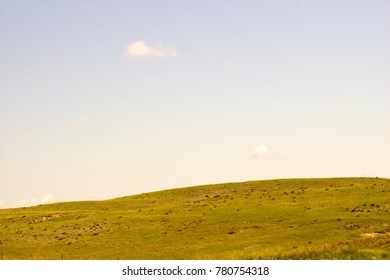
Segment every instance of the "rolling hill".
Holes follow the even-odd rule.
[[[378,178],[331,178],[327,179],[285,179],[198,186],[154,192],[102,201],[63,202],[32,207],[0,210],[0,250],[2,259],[190,259],[390,259],[390,180]]]

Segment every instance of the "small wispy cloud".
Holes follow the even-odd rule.
[[[250,154],[250,158],[259,158],[264,157],[270,155],[270,152],[268,146],[264,144],[260,144],[262,145],[259,145],[253,149],[252,150]]]
[[[31,124],[26,124],[24,127],[24,131],[29,134],[33,132],[33,125]]]
[[[88,122],[88,118],[83,116],[78,118],[77,118],[75,122],[76,124],[76,125],[80,126],[84,125]]]
[[[16,203],[16,206],[21,207],[25,207],[32,206],[36,205],[49,203],[54,201],[54,198],[52,194],[48,193],[40,200],[34,199],[36,198],[27,199],[23,199]]]
[[[174,46],[173,46],[169,49],[167,49],[162,46],[158,44],[152,47],[148,45],[143,41],[139,40],[127,46],[127,56],[134,57],[157,57],[162,58],[169,57],[176,58],[177,56],[177,52]]]

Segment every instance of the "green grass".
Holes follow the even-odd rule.
[[[0,210],[0,248],[3,259],[390,259],[390,180],[377,178],[336,178],[332,179],[292,179],[257,181],[192,187],[155,192],[103,201],[66,202],[25,208]]]

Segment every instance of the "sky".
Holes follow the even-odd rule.
[[[146,1],[7,1],[0,1],[0,209],[63,201],[104,199],[165,189],[206,184],[279,178],[372,176],[390,178],[390,2],[385,0],[329,0],[185,1],[154,0]]]

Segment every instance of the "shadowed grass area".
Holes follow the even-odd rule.
[[[0,247],[3,259],[390,259],[390,180],[377,178],[334,178],[330,179],[291,179],[258,181],[201,186],[155,192],[103,201],[66,202],[25,208],[0,210]]]

